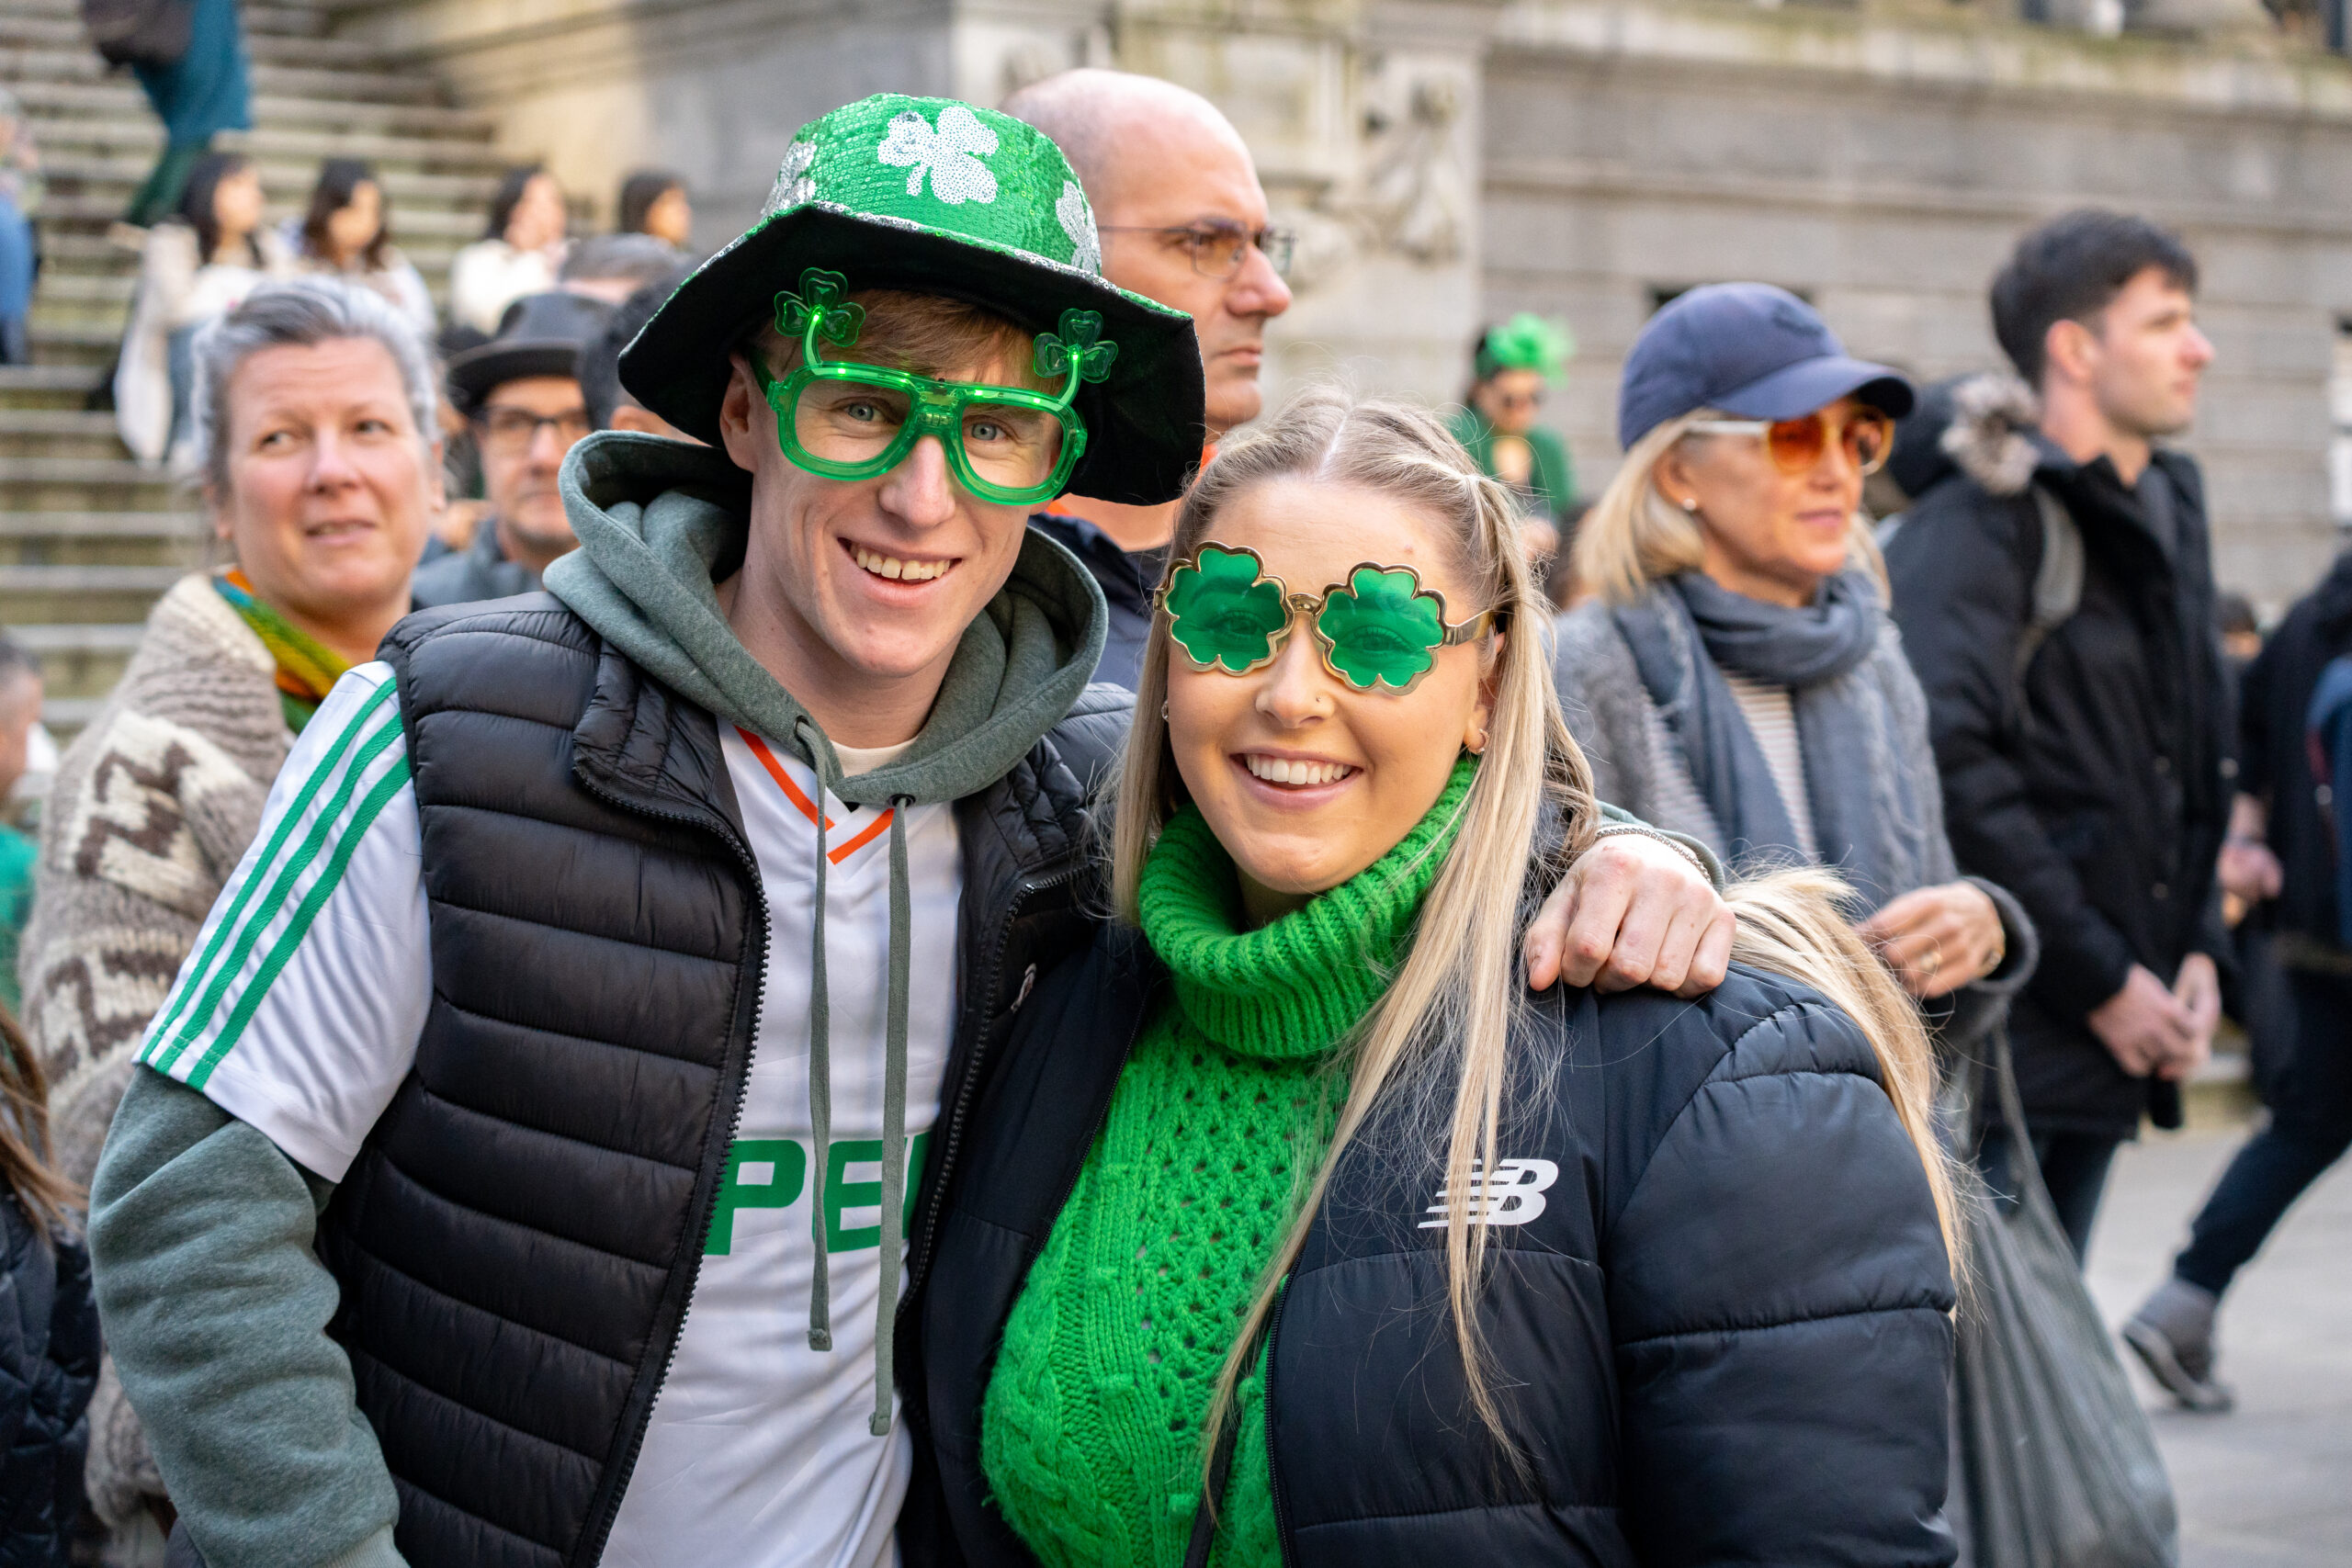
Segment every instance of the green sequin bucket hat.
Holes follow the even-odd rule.
[[[1160,504],[1182,496],[1204,445],[1202,366],[1190,317],[1105,282],[1093,213],[1065,156],[1040,130],[994,111],[955,101],[882,94],[834,110],[797,132],[758,221],[688,276],[622,355],[621,379],[640,402],[691,435],[717,444],[718,414],[730,373],[728,353],[778,310],[776,299],[813,267],[842,275],[850,291],[887,288],[953,298],[993,310],[1035,334],[1053,333],[1071,309],[1099,314],[1101,340],[1117,346],[1106,378],[1080,387],[1074,407],[1088,434],[1084,451],[1067,484],[1071,492],[1125,504]]]

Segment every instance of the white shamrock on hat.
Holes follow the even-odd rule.
[[[769,215],[803,204],[814,197],[814,184],[812,174],[817,150],[813,141],[796,141],[787,148],[763,213]]]
[[[909,109],[893,118],[878,151],[879,161],[888,166],[911,168],[907,189],[909,197],[920,196],[925,174],[930,174],[933,196],[952,206],[969,200],[992,204],[998,193],[996,178],[979,159],[999,150],[998,135],[962,105],[951,105],[942,111],[936,130],[927,122],[920,110]]]
[[[1057,217],[1073,247],[1072,265],[1083,270],[1099,274],[1102,266],[1101,248],[1096,223],[1089,204],[1080,187],[1075,182],[1066,181],[1055,209]]]

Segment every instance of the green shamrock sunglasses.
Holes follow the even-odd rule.
[[[799,288],[775,296],[776,329],[802,344],[802,365],[777,383],[753,355],[752,371],[777,421],[779,446],[788,460],[806,470],[837,479],[865,479],[890,471],[926,436],[938,438],[956,479],[976,495],[994,502],[1028,505],[1059,495],[1087,446],[1086,427],[1072,405],[1080,383],[1100,383],[1109,375],[1118,345],[1100,338],[1102,317],[1076,308],[1061,313],[1059,330],[1035,340],[1034,363],[1040,378],[1067,378],[1058,395],[995,385],[939,380],[862,362],[823,361],[820,345],[854,346],[864,326],[865,307],[846,299],[847,279],[841,274],[810,267],[801,275]]]
[[[1243,675],[1274,660],[1298,615],[1308,615],[1327,670],[1356,690],[1409,691],[1434,665],[1437,649],[1476,641],[1493,629],[1499,616],[1491,608],[1455,625],[1446,622],[1443,596],[1423,587],[1414,568],[1363,562],[1351,569],[1344,582],[1329,585],[1320,596],[1291,592],[1281,579],[1268,574],[1255,551],[1209,543],[1175,566],[1153,598],[1170,618],[1170,636],[1195,669]]]

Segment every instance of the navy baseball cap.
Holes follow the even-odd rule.
[[[1644,328],[1626,360],[1621,380],[1618,423],[1621,445],[1628,448],[1659,423],[1702,408],[1714,408],[1741,419],[1797,419],[1850,394],[1898,419],[1910,412],[1915,400],[1911,383],[1889,367],[1850,358],[1814,309],[1794,295],[1770,285],[1742,282],[1703,286],[1680,294],[1658,311]]]

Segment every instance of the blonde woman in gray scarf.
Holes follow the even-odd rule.
[[[1856,923],[1951,1044],[1969,1043],[1995,1025],[2036,961],[2034,931],[2019,906],[1999,886],[1955,874],[1921,692],[1886,612],[1883,569],[1860,502],[1864,477],[1883,462],[1914,391],[1894,370],[1850,358],[1809,305],[1778,288],[1740,282],[1698,288],[1675,299],[1646,326],[1626,361],[1619,403],[1624,464],[1581,528],[1574,564],[1596,596],[1559,620],[1555,668],[1569,725],[1590,759],[1599,793],[1653,823],[1701,839],[1742,870],[1808,863],[1836,870],[1849,884]]]

